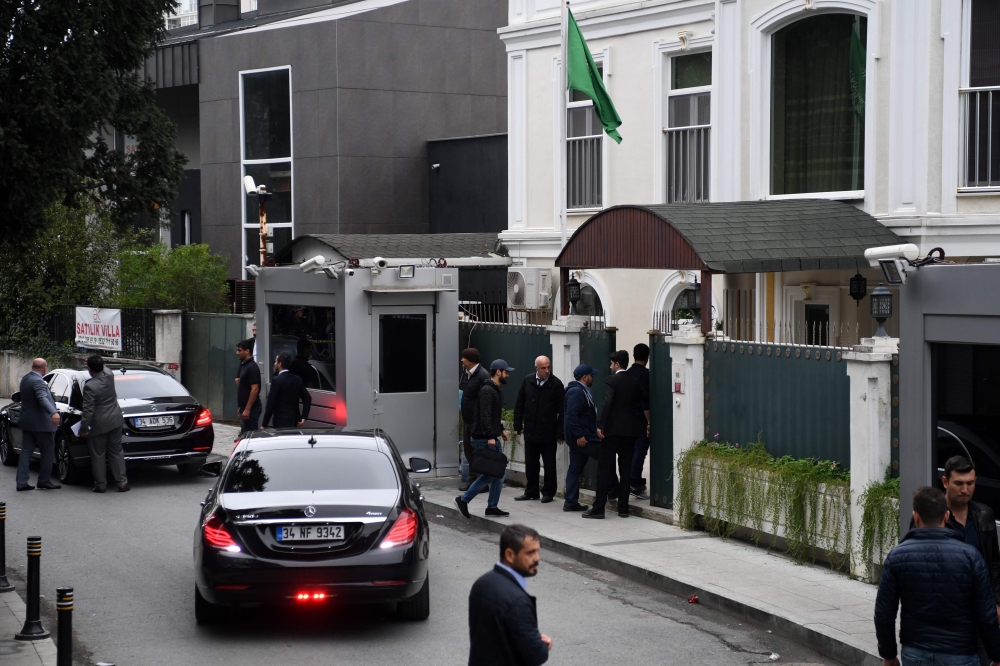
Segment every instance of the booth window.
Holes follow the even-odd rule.
[[[427,391],[427,366],[428,349],[427,340],[427,316],[414,314],[388,314],[379,316],[379,350],[378,387],[379,393],[418,393]]]
[[[867,18],[852,14],[824,14],[797,21],[775,33],[772,44],[771,111],[771,174],[770,195],[782,195],[807,193],[860,192],[864,187],[866,43],[867,35]]]
[[[335,392],[336,386],[335,308],[291,305],[270,305],[270,350],[271,358],[266,361],[269,368],[273,365],[274,357],[283,352],[288,353],[292,360],[289,371],[302,379],[307,389]]]

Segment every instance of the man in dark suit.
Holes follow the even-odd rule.
[[[525,377],[519,391],[514,410],[514,430],[518,435],[522,435],[525,449],[525,470],[527,481],[525,492],[514,500],[519,501],[539,499],[539,457],[544,464],[545,480],[541,493],[541,503],[552,502],[557,489],[556,454],[557,442],[563,442],[565,389],[561,381],[551,373],[551,360],[544,355],[535,359],[535,372]]]
[[[515,524],[506,527],[500,538],[500,560],[491,571],[480,577],[473,586],[469,598],[470,652],[468,666],[538,666],[547,661],[553,641],[538,630],[536,599],[527,592],[527,579],[537,574],[541,539],[536,531],[522,525]]]
[[[301,378],[289,372],[291,358],[288,353],[282,352],[276,356],[274,367],[274,375],[269,388],[261,429],[266,429],[273,415],[275,428],[287,428],[302,427],[308,415],[311,405],[311,398]],[[302,409],[300,414],[299,403],[301,399]]]
[[[122,446],[122,428],[124,419],[118,402],[113,374],[106,370],[101,356],[93,355],[87,359],[88,370],[91,378],[84,384],[80,436],[86,436],[91,458],[94,483],[93,492],[105,494],[107,485],[106,472],[106,456],[110,466],[115,482],[120,492],[128,492],[130,488],[126,475],[126,469]]]
[[[53,465],[54,451],[54,435],[60,423],[60,416],[56,408],[54,398],[47,384],[42,378],[48,372],[47,362],[42,358],[37,358],[32,361],[31,371],[24,376],[20,383],[20,413],[18,427],[22,432],[23,439],[16,476],[16,489],[21,492],[36,488],[30,485],[29,467],[34,448],[39,447],[41,456],[37,482],[38,489],[57,489],[61,487],[50,480]]]
[[[603,518],[608,495],[608,489],[617,454],[619,475],[618,512],[620,517],[628,517],[629,486],[626,480],[630,478],[635,441],[643,432],[636,420],[636,413],[641,407],[641,390],[638,380],[626,372],[629,360],[628,351],[620,350],[610,354],[610,372],[605,382],[604,402],[598,424],[598,433],[601,438],[601,454],[598,464],[598,475],[595,502],[592,508],[582,514],[583,518]]]
[[[461,408],[463,423],[463,447],[467,462],[471,464],[473,457],[472,437],[471,429],[477,417],[476,407],[480,390],[484,383],[490,380],[490,373],[480,365],[481,357],[480,352],[474,348],[466,348],[461,355],[461,364],[463,368],[463,375],[460,381],[459,388],[462,393]],[[460,486],[459,490],[466,491],[475,479],[475,475],[470,474],[469,481]]]
[[[637,379],[640,386],[641,406],[635,415],[638,428],[643,429],[643,435],[637,438],[635,442],[635,449],[631,466],[631,495],[638,499],[648,500],[646,480],[642,476],[645,460],[650,444],[648,426],[650,419],[650,372],[647,367],[650,354],[650,349],[648,345],[639,342],[633,349],[633,363],[626,372]]]

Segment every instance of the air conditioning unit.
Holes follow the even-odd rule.
[[[507,305],[508,309],[527,310],[545,309],[550,306],[551,292],[551,269],[520,267],[512,267],[508,269],[507,284]]]

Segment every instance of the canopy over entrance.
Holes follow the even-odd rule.
[[[565,284],[571,269],[622,268],[646,268],[702,271],[702,303],[711,303],[711,273],[746,273],[833,269],[855,269],[866,264],[863,253],[868,248],[902,243],[898,237],[869,214],[847,203],[824,200],[788,200],[697,204],[631,205],[613,207],[596,214],[577,229],[555,261],[561,271],[561,283]],[[702,319],[703,330],[707,332],[711,324],[708,317]]]

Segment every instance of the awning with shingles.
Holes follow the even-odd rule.
[[[576,230],[556,260],[556,267],[576,269],[599,268],[644,268],[702,270],[718,273],[776,272],[823,269],[853,269],[866,265],[863,252],[870,247],[899,244],[901,240],[872,216],[852,205],[837,201],[805,200],[615,206],[594,215]]]

